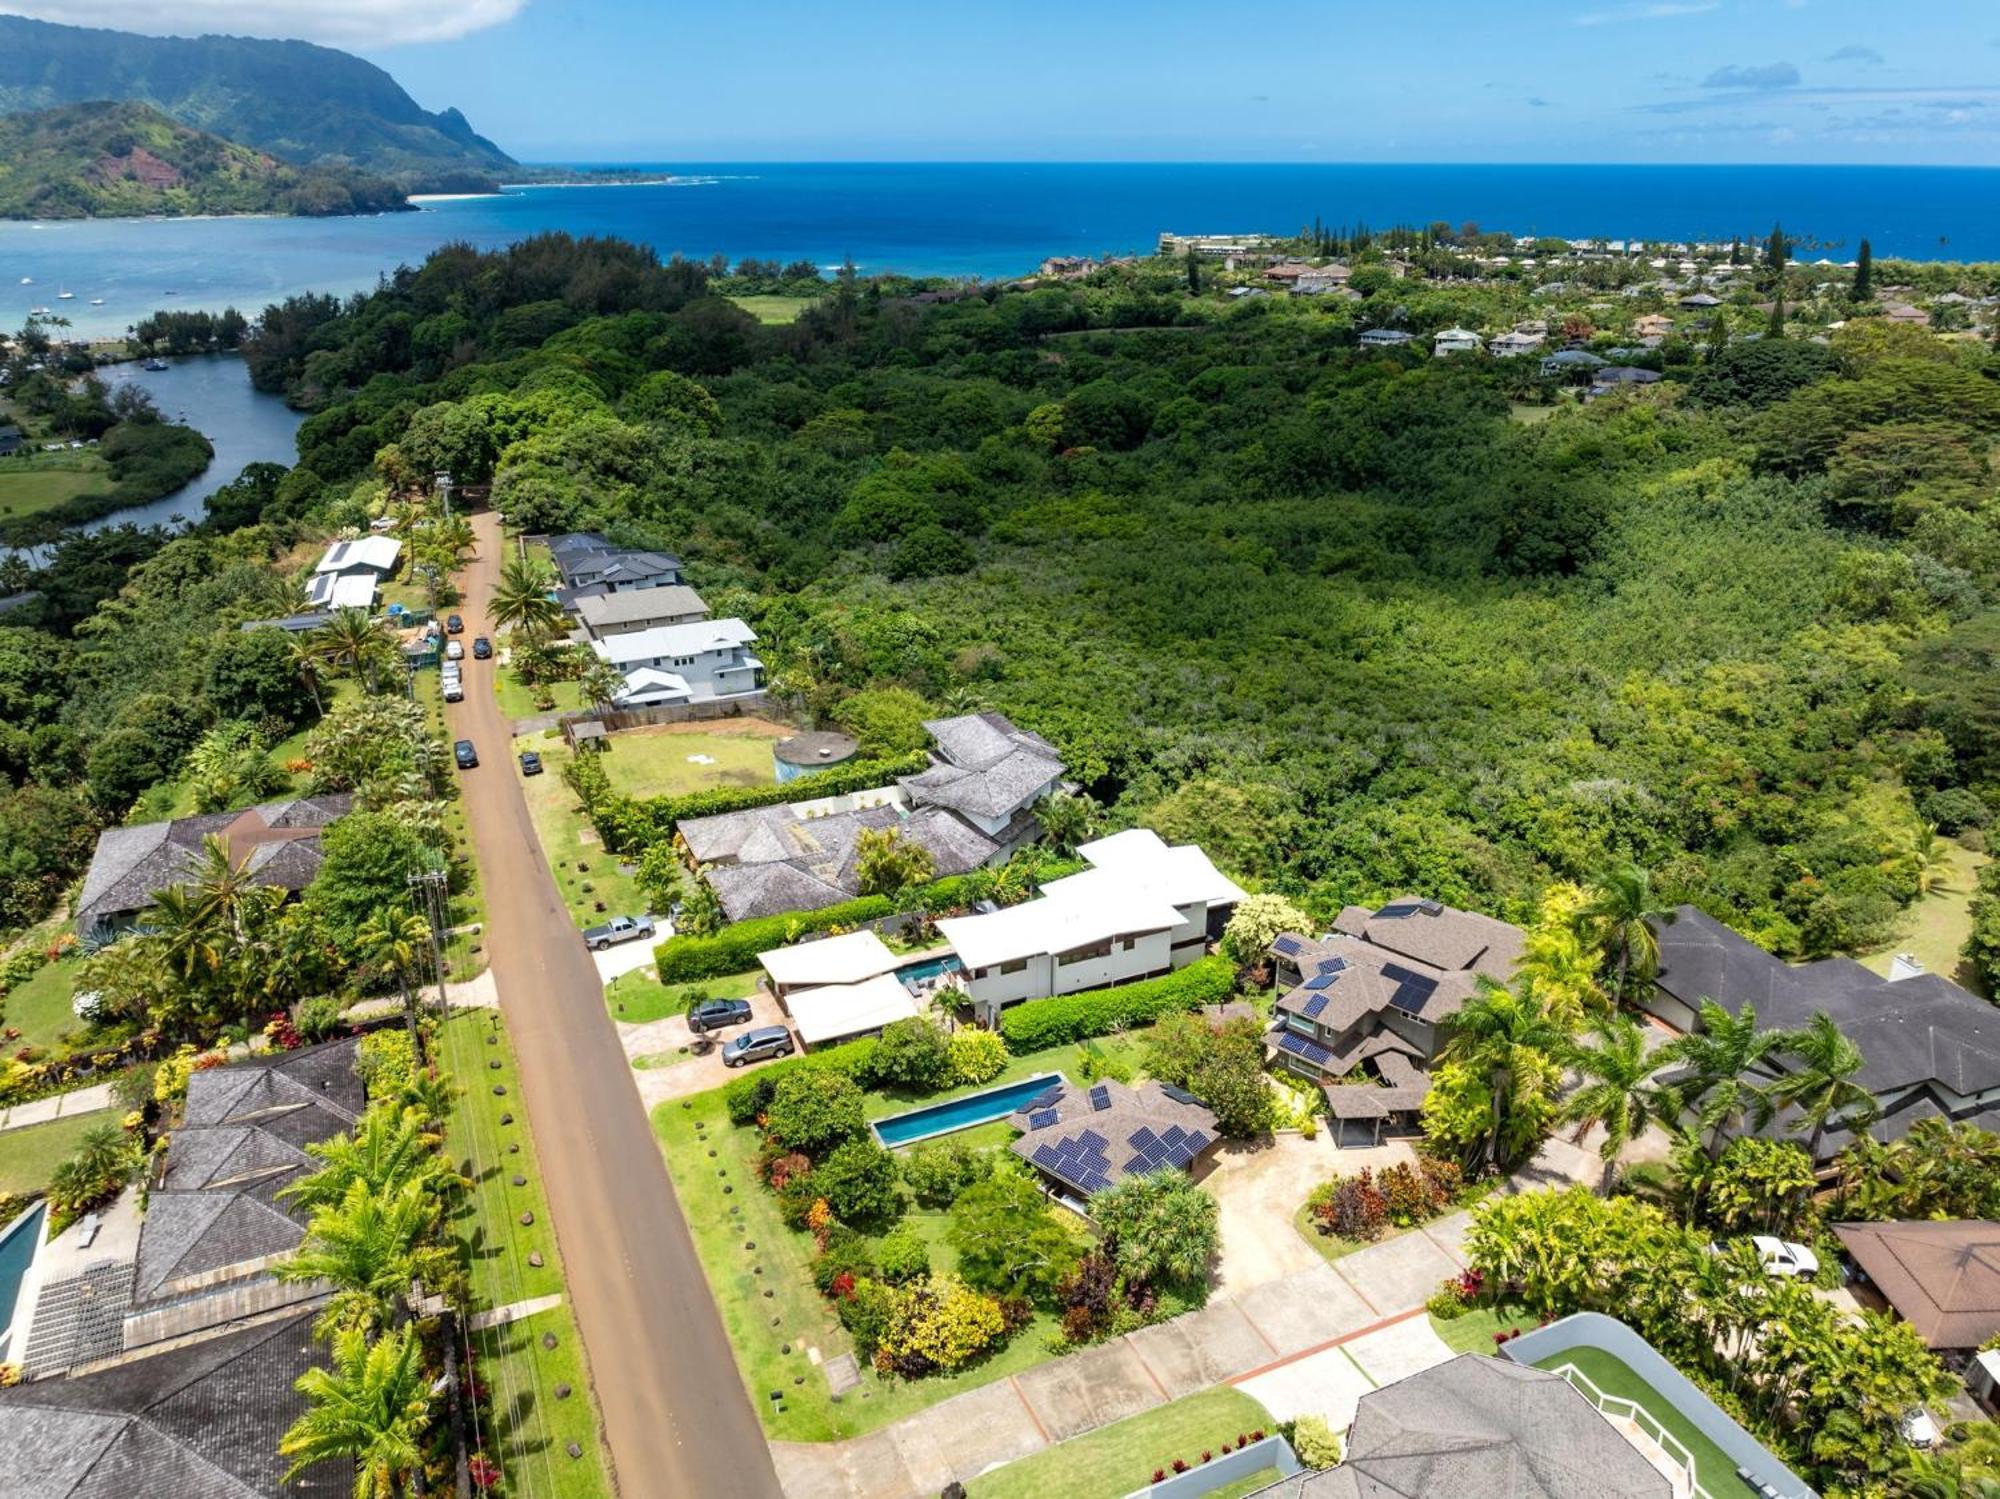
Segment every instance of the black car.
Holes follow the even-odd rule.
[[[454,743],[454,754],[458,768],[462,770],[478,767],[479,762],[475,747],[470,739],[461,739]]]
[[[524,776],[535,776],[543,773],[543,765],[539,754],[530,750],[519,754],[519,760],[521,771]]]
[[[698,1034],[704,1034],[749,1022],[753,1014],[751,1004],[745,999],[713,999],[695,1006],[687,1016],[690,1030]]]
[[[722,1051],[724,1065],[733,1068],[769,1058],[790,1055],[795,1048],[790,1031],[781,1026],[768,1026],[745,1032],[725,1044]]]
[[[483,636],[476,636],[472,648],[473,658],[482,660],[491,658],[493,652],[491,644],[488,638]]]
[[[464,627],[463,619],[458,613],[448,615],[446,622],[446,628],[447,632],[454,635],[462,632]]]

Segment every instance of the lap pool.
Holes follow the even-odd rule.
[[[39,1248],[45,1204],[38,1202],[29,1208],[9,1227],[0,1231],[0,1362],[20,1362],[20,1350],[10,1347],[11,1326],[18,1308],[21,1289]]]
[[[877,1121],[872,1127],[882,1145],[893,1148],[992,1121],[1016,1112],[1034,1097],[1065,1080],[1061,1073],[1048,1073]]]

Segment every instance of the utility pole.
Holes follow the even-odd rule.
[[[446,919],[446,903],[448,891],[448,871],[441,866],[406,876],[406,882],[422,904],[428,925],[437,988],[440,1019],[447,1018],[449,1012],[446,994],[446,972],[442,941]]]

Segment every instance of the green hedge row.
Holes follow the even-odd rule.
[[[856,761],[806,775],[788,782],[760,786],[722,787],[676,796],[636,798],[610,793],[585,797],[586,806],[607,849],[623,853],[639,852],[662,839],[672,837],[680,821],[755,808],[843,795],[890,786],[899,776],[918,774],[930,765],[928,753],[918,751],[899,757]]]
[[[1148,1023],[1168,1013],[1228,1001],[1235,988],[1235,967],[1227,958],[1217,955],[1203,958],[1178,971],[1157,978],[1110,988],[1030,1001],[1003,1011],[1000,1030],[1009,1050],[1019,1055],[1111,1033],[1122,1028]]]
[[[768,1106],[778,1080],[792,1071],[811,1070],[839,1072],[866,1086],[872,1075],[871,1066],[877,1042],[872,1036],[829,1048],[768,1063],[726,1085],[724,1091],[725,1106],[732,1122],[739,1125],[751,1124]]]

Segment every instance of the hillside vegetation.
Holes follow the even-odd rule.
[[[495,173],[513,164],[503,151],[474,132],[458,111],[426,112],[382,69],[342,51],[302,42],[220,36],[156,37],[0,16],[0,112],[14,113],[100,100],[148,102],[177,121],[297,165],[349,168],[393,179],[406,190],[470,190],[492,185]]]
[[[93,102],[0,117],[0,217],[47,219],[120,216],[254,213],[323,215],[386,211],[406,208],[403,193],[389,182],[344,169],[299,167],[176,122],[145,103]]]

